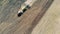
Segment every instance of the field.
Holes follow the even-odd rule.
[[[37,25],[39,21],[43,15],[43,13],[44,15],[47,9],[48,9],[52,2],[52,0],[37,0],[33,5],[31,8],[32,9],[29,9],[20,17],[17,16],[17,12],[20,8],[22,3],[23,4],[26,0],[22,1],[24,0],[0,0],[0,34],[31,34],[32,31],[34,34],[34,29]],[[43,27],[42,25],[41,29]],[[37,31],[36,32],[37,34]]]
[[[51,6],[50,7],[46,12],[42,18],[33,30],[32,33],[33,34],[60,34],[60,0],[54,0]]]

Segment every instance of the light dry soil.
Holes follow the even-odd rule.
[[[54,1],[50,7],[47,11],[39,22],[34,29],[33,28],[32,34],[60,34],[60,0],[54,0]]]
[[[0,34],[56,34],[59,33],[59,24],[60,24],[59,22],[60,19],[59,19],[59,14],[60,14],[60,12],[59,12],[59,5],[60,3],[58,3],[58,0],[54,0],[53,4],[51,5],[52,2],[52,0],[38,0],[33,4],[33,6],[31,7],[31,9],[29,9],[21,16],[20,17],[17,16],[17,12],[20,8],[22,3],[23,4],[26,0],[23,1],[23,0],[0,0]],[[51,5],[51,7],[49,9],[48,8]],[[46,12],[47,9],[49,10]],[[40,20],[39,24],[38,22]],[[43,16],[43,14],[45,15]],[[45,14],[44,13],[45,13]],[[43,16],[43,17],[42,16]],[[42,17],[42,18],[41,17]],[[56,30],[57,30],[57,31]]]

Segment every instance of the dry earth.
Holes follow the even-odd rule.
[[[60,0],[54,0],[54,2],[53,3],[47,11],[39,22],[36,26],[32,32],[32,34],[60,34]]]
[[[19,17],[17,16],[17,12],[19,9],[22,3],[24,3],[26,0],[23,1],[23,0],[0,0],[0,34],[31,34],[32,31],[32,34],[34,33],[34,28],[36,26],[36,24],[38,24],[39,19],[41,19],[42,16],[43,16],[44,13],[45,13],[45,11],[47,10],[51,3],[52,3],[52,0],[38,0],[34,3],[34,5],[31,7],[32,8],[27,10],[21,17]],[[41,28],[43,29],[44,26],[45,26],[46,23],[43,23],[43,25],[41,25],[42,27]],[[45,30],[40,30],[42,33],[41,34],[43,33]],[[35,32],[36,34],[40,33],[38,31],[37,32]],[[49,23],[47,23],[48,25]],[[47,28],[49,28],[47,27]],[[41,23],[42,24],[42,23]],[[47,25],[46,26],[47,26]],[[35,29],[36,30],[36,29]],[[33,31],[32,30],[33,30]]]

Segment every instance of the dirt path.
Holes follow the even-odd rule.
[[[1,9],[0,14],[0,34],[31,34],[31,33],[33,29],[36,25],[37,24],[39,19],[42,17],[46,10],[46,8],[47,10],[50,5],[51,2],[52,4],[52,0],[39,0],[36,2],[35,3],[32,7],[32,8],[28,10],[20,17],[17,16],[17,12],[20,7],[20,5],[24,2],[19,0],[17,0],[19,1],[15,0],[10,1],[12,0],[7,0],[0,2],[3,3],[1,7],[0,5],[0,11]],[[10,2],[10,3],[9,4],[9,2]]]
[[[53,4],[52,4],[48,10],[44,15],[43,17],[36,26],[32,32],[32,34],[60,34],[60,0],[54,0]]]

